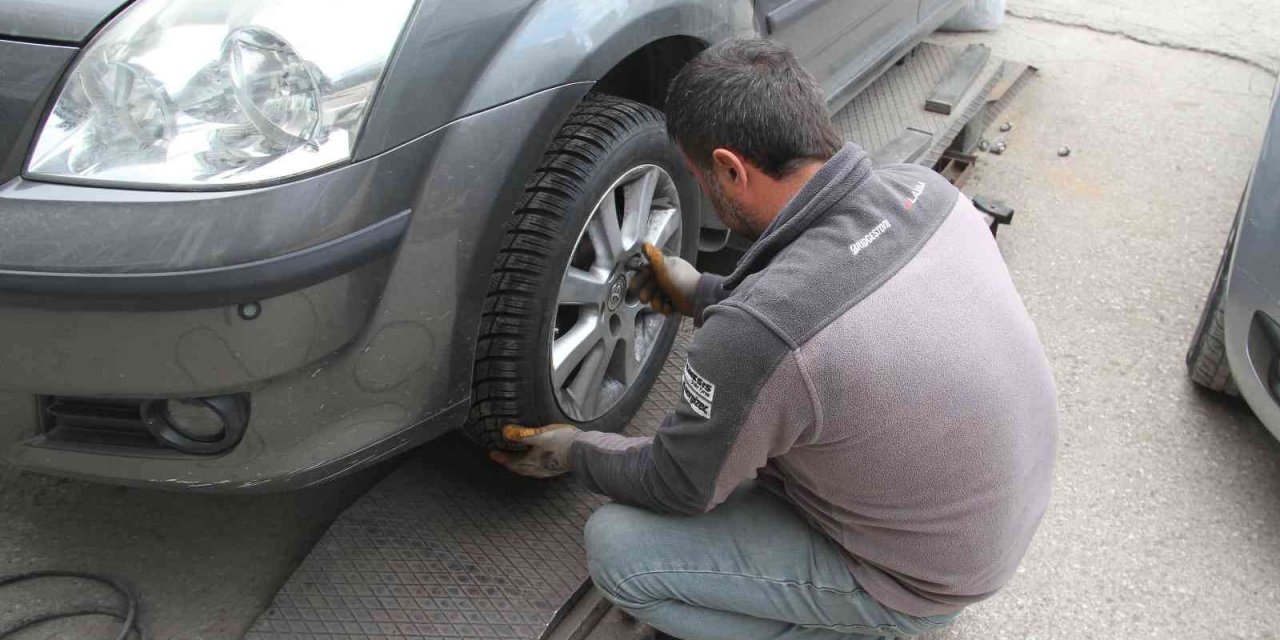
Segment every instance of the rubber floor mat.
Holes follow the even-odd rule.
[[[424,446],[340,515],[292,575],[246,636],[249,640],[273,640],[327,638],[378,639],[439,639],[472,638],[537,639],[587,575],[581,530],[589,514],[605,500],[588,492],[571,477],[544,482],[518,477],[486,459],[482,450],[453,435]],[[658,381],[626,432],[651,435],[678,399],[680,376],[693,325],[685,323]]]

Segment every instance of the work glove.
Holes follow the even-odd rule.
[[[516,425],[508,425],[502,428],[503,437],[508,443],[521,444],[529,447],[527,451],[519,452],[494,451],[489,454],[491,459],[505,466],[514,473],[535,478],[551,478],[570,471],[570,453],[572,445],[581,431],[574,426],[562,424],[554,424],[539,428],[528,428]]]
[[[666,256],[652,244],[646,243],[641,247],[647,261],[632,280],[630,290],[643,303],[649,304],[654,310],[664,314],[678,313],[691,317],[695,314],[694,300],[696,290],[701,274],[694,266],[684,259],[674,256]]]

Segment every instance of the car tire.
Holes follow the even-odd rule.
[[[1239,390],[1231,374],[1226,351],[1224,310],[1227,273],[1234,243],[1235,230],[1233,229],[1223,253],[1212,285],[1186,357],[1186,362],[1191,379],[1202,387],[1232,396],[1239,396]]]
[[[490,282],[479,328],[471,413],[464,430],[471,439],[487,448],[509,448],[500,435],[503,425],[574,424],[585,430],[618,432],[629,422],[660,372],[679,329],[679,319],[656,316],[628,294],[617,315],[627,309],[637,314],[634,327],[648,327],[647,357],[624,375],[633,381],[611,385],[609,408],[599,398],[592,408],[603,411],[599,416],[575,405],[567,387],[557,387],[558,370],[552,369],[554,341],[560,340],[563,323],[573,324],[564,335],[577,330],[585,314],[607,314],[619,287],[630,277],[619,267],[603,282],[611,285],[609,300],[602,305],[567,308],[578,315],[567,319],[565,303],[561,285],[585,252],[592,254],[583,269],[603,273],[596,265],[605,252],[594,243],[600,237],[597,219],[615,198],[614,209],[631,211],[630,184],[621,182],[636,172],[646,183],[660,181],[666,243],[678,243],[681,256],[692,261],[697,251],[699,189],[668,138],[662,113],[648,106],[612,96],[590,94],[567,119],[531,177],[504,238]],[[658,219],[659,195],[652,195],[647,222]],[[573,377],[585,375],[585,357]],[[612,315],[601,334],[615,329]],[[616,214],[626,236],[624,213]],[[634,350],[618,347],[623,359]],[[617,361],[606,355],[608,366]]]

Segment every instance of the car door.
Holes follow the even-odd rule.
[[[915,29],[920,0],[755,0],[757,14],[768,36],[790,47],[804,66],[818,79],[829,101],[843,104],[862,85],[866,74],[874,70],[883,59],[892,53],[896,45],[909,37]]]
[[[928,22],[937,12],[951,8],[956,4],[955,0],[920,0],[920,4],[918,14],[921,22]]]

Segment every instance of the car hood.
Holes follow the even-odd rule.
[[[0,0],[0,40],[5,37],[43,42],[76,44],[83,43],[100,24],[133,0]]]

